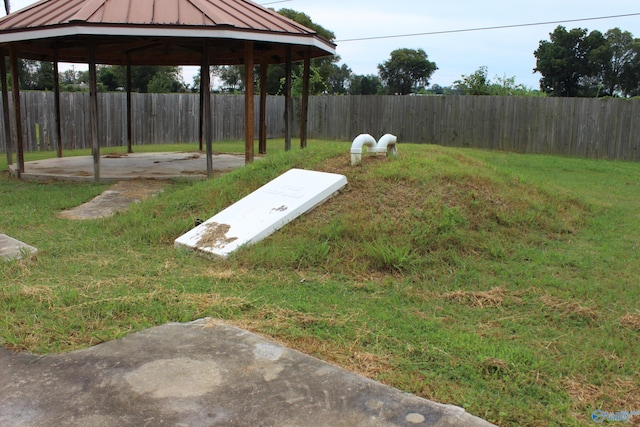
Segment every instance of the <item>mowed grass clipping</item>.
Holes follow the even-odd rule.
[[[640,324],[639,298],[640,232],[640,168],[638,164],[465,150],[423,145],[400,145],[398,158],[368,157],[357,168],[349,165],[348,144],[311,141],[309,149],[275,153],[231,174],[201,182],[172,182],[164,192],[108,219],[72,221],[56,217],[61,210],[78,205],[109,187],[101,184],[18,182],[3,175],[0,179],[0,231],[39,248],[37,256],[0,265],[1,336],[9,348],[40,353],[66,351],[95,344],[169,321],[189,321],[209,315],[270,337],[292,347],[428,399],[462,406],[471,413],[500,425],[588,425],[592,410],[621,411],[640,410],[639,348]],[[344,174],[350,183],[341,193],[258,244],[238,251],[226,260],[213,260],[173,248],[173,240],[191,228],[196,218],[208,218],[293,166]]]

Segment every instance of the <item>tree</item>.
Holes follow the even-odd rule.
[[[180,72],[180,67],[174,66],[133,66],[131,69],[131,88],[132,92],[179,92],[185,90],[186,86],[183,81]],[[101,90],[106,90],[111,91],[126,87],[126,67],[122,66],[103,66],[98,68],[98,80],[101,86]]]
[[[488,78],[488,68],[485,66],[480,66],[473,74],[467,75],[461,75],[462,79],[454,81],[454,87],[464,94],[467,95],[490,95],[490,82]]]
[[[429,90],[426,92],[429,94],[442,95],[446,93],[447,88],[443,87],[438,84],[433,84]]]
[[[336,64],[341,60],[338,55],[312,59],[310,65],[310,76],[309,93],[312,95],[341,93],[347,93],[347,87],[351,71],[346,65],[340,66]],[[330,41],[335,40],[335,34],[331,31],[314,22],[307,14],[290,9],[282,8],[278,13],[303,25],[313,30],[322,37]],[[268,94],[282,94],[284,89],[285,65],[268,66],[266,88]],[[292,85],[295,91],[297,86],[301,87],[301,81],[303,74],[303,66],[301,62],[292,63]]]
[[[39,62],[36,67],[34,78],[35,85],[34,88],[36,90],[53,90],[55,85],[54,80],[54,64],[51,62]]]
[[[390,94],[408,94],[428,86],[430,77],[437,69],[436,64],[428,60],[427,54],[421,49],[416,50],[403,48],[395,50],[390,54],[391,58],[378,66],[380,78],[385,83]]]
[[[71,85],[79,83],[78,77],[78,73],[76,73],[75,69],[71,68],[73,69],[68,69],[63,71],[59,73],[60,84],[63,85]]]
[[[334,93],[329,85],[330,83],[326,81],[326,78],[321,74],[321,70],[317,67],[311,66],[309,80],[309,94],[316,95],[330,93]],[[299,67],[296,73],[292,75],[292,96],[301,96],[303,91],[303,71],[302,67]],[[285,80],[284,77],[281,81],[281,94],[284,90]]]
[[[39,64],[38,61],[25,59],[18,59],[17,63],[18,67],[18,76],[19,86],[21,90],[34,90],[36,87],[36,76]]]
[[[640,40],[634,38],[631,33],[622,31],[618,28],[608,30],[604,35],[596,30],[588,34],[586,29],[576,28],[569,31],[559,25],[551,35],[551,41],[541,41],[538,49],[534,53],[537,59],[537,65],[534,71],[539,71],[543,76],[540,87],[547,93],[557,96],[636,96],[640,84]]]
[[[348,94],[352,71],[347,65],[336,65],[340,60],[340,56],[331,56],[312,59],[310,65],[309,93],[313,95],[326,94]],[[244,87],[244,70],[242,66],[224,66],[217,69],[217,76],[223,84],[222,89],[226,91],[242,91]],[[303,25],[315,31],[319,35],[331,41],[335,38],[334,33],[318,24],[314,23],[308,15],[287,8],[278,10],[278,13]],[[266,93],[274,95],[283,94],[285,82],[285,65],[281,64],[269,66],[267,70],[266,87]],[[302,92],[303,66],[301,62],[294,62],[291,70],[292,86],[292,95],[298,95]],[[194,85],[199,85],[199,78],[197,75],[194,79]]]
[[[223,84],[221,91],[233,93],[237,91],[244,91],[244,66],[216,66],[212,68],[212,74],[220,79]]]
[[[537,90],[531,89],[521,84],[516,84],[515,80],[515,76],[507,77],[505,75],[502,77],[495,76],[495,82],[490,82],[490,95],[509,96],[545,96],[541,91]]]
[[[544,40],[539,42],[539,47],[533,54],[537,58],[535,71],[540,72],[543,76],[539,83],[542,91],[554,96],[594,96],[598,91],[602,79],[601,66],[604,53],[605,37],[598,31],[593,31],[587,35],[587,29],[575,28],[569,31],[562,26],[558,26],[550,36],[550,41]]]
[[[160,72],[155,74],[147,86],[148,93],[171,93],[182,92],[186,90],[186,86],[183,82],[180,75],[180,71],[177,66],[173,72]]]
[[[488,77],[488,67],[482,66],[471,75],[461,75],[462,79],[454,81],[454,87],[457,92],[466,95],[483,95],[506,96],[539,96],[541,92],[531,90],[521,84],[516,84],[515,77],[495,77],[495,81],[491,81]]]
[[[618,28],[608,30],[605,34],[606,44],[601,48],[600,59],[602,66],[602,95],[614,96],[619,95],[628,96],[638,88],[639,54],[638,47],[640,40],[634,40],[632,33],[627,32],[623,32]]]
[[[98,82],[102,84],[103,88],[108,91],[114,91],[120,87],[124,87],[124,83],[122,80],[121,82],[122,76],[116,71],[115,67],[106,66],[102,67],[99,67],[97,71],[98,77],[97,75]]]
[[[155,90],[159,90],[159,86],[157,82],[162,82],[161,87],[170,87],[170,92],[178,92],[186,88],[180,77],[180,67],[174,66],[136,66],[131,68],[132,82],[132,91],[136,91],[144,93],[149,92],[149,86],[152,81],[157,81],[151,89]],[[126,67],[120,67],[123,75],[126,71]],[[123,77],[122,82],[126,81]]]
[[[351,79],[352,71],[346,64],[339,66],[333,62],[326,62],[316,69],[318,76],[326,80],[326,93],[343,95],[348,93],[350,80]]]
[[[373,95],[382,94],[384,89],[381,81],[379,77],[375,75],[352,75],[349,86],[349,94],[356,95]]]
[[[623,94],[628,97],[633,96],[640,96],[640,39],[634,39],[634,40],[630,47],[631,54],[628,61],[624,65],[621,79],[621,83]]]

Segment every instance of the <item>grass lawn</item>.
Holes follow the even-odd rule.
[[[265,159],[216,179],[197,182],[174,181],[164,192],[108,219],[72,221],[56,217],[61,210],[79,205],[108,188],[105,184],[20,182],[7,177],[5,156],[0,161],[0,231],[40,249],[36,257],[0,264],[0,334],[6,347],[40,353],[68,351],[96,344],[169,321],[189,321],[207,316],[221,319],[408,392],[437,401],[461,406],[471,413],[503,426],[589,425],[593,410],[640,412],[640,164],[400,144],[398,158],[365,158],[361,167],[349,166],[349,143],[310,141],[308,150],[272,151]],[[253,247],[244,248],[225,260],[212,260],[172,248],[174,239],[190,229],[196,218],[207,218],[293,166],[345,174],[350,183],[342,193]],[[241,142],[215,145],[219,151],[243,151]],[[160,148],[186,150],[185,146]]]

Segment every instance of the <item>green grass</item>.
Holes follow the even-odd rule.
[[[588,425],[592,410],[640,410],[640,318],[638,284],[640,280],[640,168],[639,164],[444,148],[426,145],[399,145],[399,158],[366,158],[360,167],[349,166],[348,143],[310,141],[310,148],[283,153],[277,140],[265,159],[221,177],[201,182],[174,182],[162,193],[108,219],[77,221],[58,219],[57,212],[84,202],[108,187],[101,184],[20,182],[0,175],[0,231],[38,247],[39,253],[33,258],[0,264],[0,333],[7,347],[41,353],[64,351],[89,346],[168,321],[187,321],[207,316],[220,318],[398,388],[437,401],[458,405],[498,425]],[[343,173],[350,183],[341,194],[256,245],[238,251],[226,260],[212,260],[172,248],[174,239],[191,228],[195,218],[207,218],[293,166]],[[227,143],[222,151],[242,151],[242,143]]]

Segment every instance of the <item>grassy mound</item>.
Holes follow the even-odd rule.
[[[432,275],[434,270],[457,269],[476,258],[497,261],[513,256],[514,247],[535,245],[537,240],[562,238],[580,228],[587,210],[584,204],[552,194],[508,176],[501,175],[484,163],[462,154],[434,147],[408,147],[401,158],[368,157],[359,167],[350,167],[348,155],[333,157],[317,165],[315,169],[347,175],[349,186],[340,195],[271,238],[266,242],[237,255],[236,259],[240,264],[268,269],[282,268],[299,270],[316,269],[357,277],[361,275],[395,273],[421,280]]]

